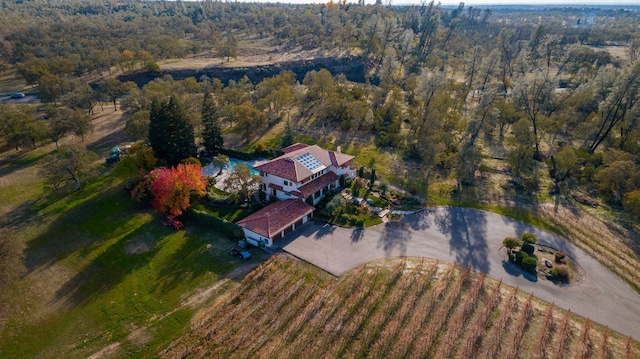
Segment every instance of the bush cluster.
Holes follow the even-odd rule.
[[[549,272],[554,278],[562,282],[568,283],[570,280],[570,276],[568,268],[565,266],[557,266],[553,268],[552,268]]]

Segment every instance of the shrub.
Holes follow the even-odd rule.
[[[631,217],[637,221],[640,221],[640,190],[634,190],[634,191],[627,193],[623,201],[623,207],[625,212]]]
[[[364,188],[365,187],[365,183],[363,179],[361,178],[357,178],[353,180],[352,185],[353,196],[358,196],[359,194],[360,189]]]
[[[521,246],[521,244],[520,240],[514,237],[506,237],[503,241],[503,245],[507,248],[511,250],[517,247]]]
[[[522,261],[522,268],[526,271],[533,273],[535,273],[535,270],[537,266],[537,262],[536,258],[527,256],[528,257],[523,258]]]
[[[328,214],[335,215],[342,213],[345,209],[348,203],[347,199],[346,199],[340,195],[334,195],[329,201],[326,205],[325,208]]]
[[[535,244],[537,242],[537,238],[534,234],[529,232],[526,232],[521,235],[521,239],[523,243],[531,244]]]
[[[569,269],[565,266],[559,266],[552,268],[549,272],[555,279],[562,282],[569,283],[570,279]]]
[[[517,251],[515,255],[515,262],[517,265],[521,265],[524,258],[530,257],[523,251]]]
[[[193,157],[190,157],[180,160],[180,163],[183,164],[191,164],[202,165],[200,160],[196,158]]]
[[[529,255],[533,255],[533,254],[535,250],[534,246],[528,243],[523,243],[521,247],[521,250]]]
[[[212,176],[208,177],[207,178],[207,190],[212,189],[210,188],[214,187],[217,182],[216,178]]]
[[[350,218],[349,214],[343,213],[340,218],[340,223],[345,224],[349,222]]]

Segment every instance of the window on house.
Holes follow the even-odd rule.
[[[289,181],[285,180],[284,181],[284,185],[287,186],[289,185]]]

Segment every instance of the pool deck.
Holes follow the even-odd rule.
[[[220,171],[219,167],[213,167],[213,161],[206,166],[202,168],[202,174],[207,177],[216,177],[216,182],[215,187],[221,190],[224,190],[224,182],[231,172],[231,169],[227,168],[223,169],[222,174],[218,175]],[[253,167],[258,166],[269,161],[265,159],[258,159],[249,161],[245,161],[233,158],[229,159],[235,161],[238,163],[249,165]]]

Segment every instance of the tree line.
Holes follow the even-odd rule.
[[[639,138],[640,41],[637,33],[638,13],[633,11],[554,9],[536,13],[461,6],[446,9],[433,2],[404,7],[337,4],[287,6],[281,5],[202,2],[106,4],[65,2],[57,4],[20,4],[2,10],[10,23],[21,16],[49,15],[29,29],[18,27],[3,34],[2,57],[7,66],[16,66],[26,82],[37,84],[41,97],[53,109],[43,117],[32,117],[27,109],[3,107],[11,121],[5,121],[3,135],[12,145],[33,146],[46,134],[56,143],[59,134],[75,133],[81,136],[91,129],[81,124],[80,113],[90,114],[94,106],[110,103],[129,113],[125,131],[133,138],[149,142],[162,160],[172,163],[196,152],[199,143],[213,155],[223,147],[221,131],[228,127],[250,142],[281,121],[287,122],[289,140],[293,123],[313,123],[319,130],[338,131],[399,153],[410,165],[410,174],[398,179],[407,185],[427,189],[433,180],[455,177],[459,189],[474,185],[488,156],[504,159],[511,176],[510,187],[533,194],[539,190],[542,171],[548,171],[553,183],[552,194],[569,196],[575,188],[630,210],[640,188],[638,172]],[[277,48],[328,49],[364,54],[368,81],[358,84],[324,70],[309,72],[300,84],[287,71],[254,85],[246,78],[223,85],[221,81],[204,77],[176,81],[166,75],[140,88],[110,78],[86,85],[97,73],[115,69],[121,71],[148,71],[147,65],[155,59],[187,56],[187,52],[165,54],[154,39],[172,38],[168,43],[189,48],[192,54],[214,52],[222,58],[236,57],[239,38],[270,35],[271,44]],[[79,68],[96,51],[108,51],[110,60],[94,74]],[[180,150],[159,136],[175,122],[185,132]],[[78,25],[89,20],[88,32],[101,24],[106,30],[84,38]],[[597,47],[603,45],[625,46],[621,57]],[[55,22],[51,14],[68,14],[65,21]],[[58,127],[55,115],[67,119]]]

